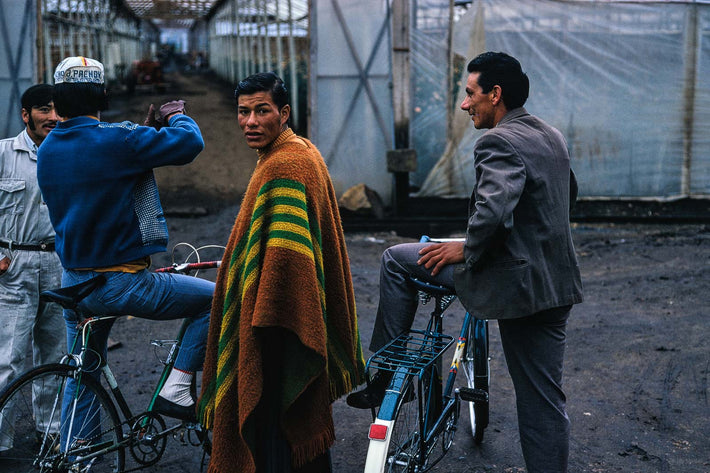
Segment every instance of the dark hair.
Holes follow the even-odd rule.
[[[89,115],[108,109],[108,99],[103,84],[87,83],[60,83],[54,85],[53,99],[55,108],[58,115],[65,118],[71,118],[83,115]]]
[[[21,97],[21,107],[29,112],[34,107],[39,107],[48,105],[52,100],[53,86],[48,84],[37,84],[28,88]]]
[[[518,61],[510,55],[500,52],[485,52],[470,61],[467,67],[469,73],[479,72],[478,83],[484,93],[490,92],[494,85],[499,85],[503,91],[502,96],[504,104],[508,110],[523,106],[528,98],[529,90],[529,80]]]
[[[270,92],[273,100],[279,110],[289,103],[287,90],[282,80],[274,72],[263,72],[254,74],[240,81],[237,86],[234,93],[237,104],[240,95],[248,95],[260,92]]]

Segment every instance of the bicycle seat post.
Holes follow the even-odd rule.
[[[435,329],[436,332],[441,332],[443,313],[456,298],[455,291],[447,287],[433,284],[410,276],[410,282],[419,292],[419,299],[422,305],[428,304],[433,297],[435,305],[431,312],[428,330]]]

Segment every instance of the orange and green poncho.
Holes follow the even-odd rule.
[[[298,467],[324,453],[335,440],[331,403],[364,381],[364,362],[360,343],[349,263],[336,198],[326,166],[315,145],[287,129],[268,148],[259,151],[259,157],[226,248],[216,285],[198,410],[202,423],[214,433],[209,473],[232,472],[250,473],[255,471],[255,433],[257,407],[263,395],[263,350],[269,350],[268,328],[279,327],[288,333],[278,348],[282,383],[279,405],[282,430],[290,448],[293,467]]]

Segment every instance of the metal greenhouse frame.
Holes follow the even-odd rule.
[[[234,83],[255,72],[274,71],[290,86],[293,127],[299,130],[306,125],[305,109],[305,100],[307,87],[306,80],[309,23],[308,4],[301,0],[227,0],[218,3],[206,18],[206,30],[210,67],[221,77]]]
[[[0,63],[4,72],[0,74],[0,129],[5,137],[20,131],[22,123],[19,119],[20,95],[27,87],[36,82],[52,82],[52,74],[55,66],[62,58],[72,55],[84,55],[102,61],[106,68],[106,76],[109,87],[123,80],[131,63],[152,52],[159,40],[159,31],[150,21],[140,18],[120,0],[0,0],[0,33],[4,47],[0,49]]]

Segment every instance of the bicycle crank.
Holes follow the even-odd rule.
[[[132,457],[139,463],[144,466],[152,465],[159,461],[165,451],[167,438],[164,433],[166,425],[163,419],[158,415],[148,412],[138,417],[131,427],[131,440],[129,448]]]

